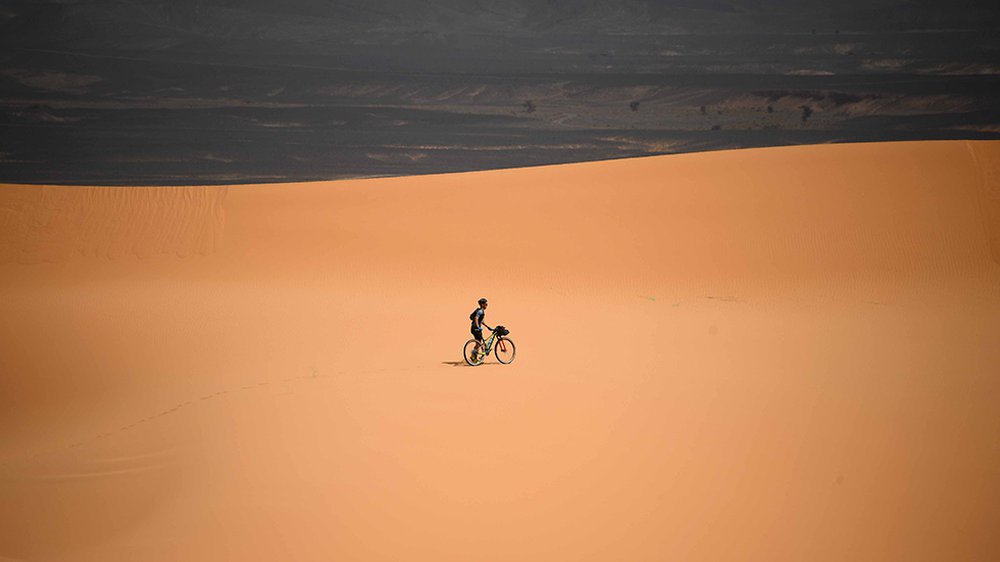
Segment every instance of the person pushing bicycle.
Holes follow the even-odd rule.
[[[516,353],[514,342],[507,337],[511,332],[506,327],[499,325],[492,327],[485,323],[485,312],[489,304],[485,297],[478,300],[478,307],[470,315],[471,326],[470,330],[474,338],[467,341],[463,347],[463,355],[467,364],[471,366],[481,365],[490,353],[494,352],[499,363],[506,365],[512,362]],[[484,326],[492,332],[489,338],[484,340],[483,333]]]
[[[470,330],[477,343],[476,344],[474,353],[478,354],[484,344],[482,327],[485,327],[493,332],[494,329],[485,323],[485,312],[488,305],[488,301],[485,297],[478,300],[478,307],[469,315],[472,322]]]

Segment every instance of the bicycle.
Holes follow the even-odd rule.
[[[476,347],[477,340],[473,339],[468,340],[463,349],[463,355],[467,364],[471,366],[477,366],[482,364],[487,356],[493,351],[498,361],[503,364],[510,364],[514,359],[516,353],[516,349],[513,341],[506,337],[510,333],[504,326],[495,326],[497,327],[477,352]]]

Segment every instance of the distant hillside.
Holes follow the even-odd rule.
[[[0,0],[0,181],[82,183],[215,183],[392,175],[517,166],[722,148],[868,140],[1000,138],[1000,7],[987,2],[761,0],[754,2],[687,0],[530,1],[392,0],[360,1],[112,0],[41,2]]]

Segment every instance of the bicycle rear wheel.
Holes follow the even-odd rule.
[[[513,341],[505,337],[500,337],[494,345],[494,352],[497,359],[500,363],[509,364],[515,359],[516,350]]]
[[[463,355],[467,364],[471,366],[477,366],[481,364],[485,358],[485,353],[482,352],[482,348],[474,357],[474,351],[477,343],[475,339],[470,339],[465,343],[463,350]]]

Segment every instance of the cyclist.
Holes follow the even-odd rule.
[[[493,332],[493,328],[487,325],[484,320],[485,316],[485,312],[488,305],[488,301],[485,297],[478,300],[478,308],[473,311],[470,315],[470,319],[472,322],[470,330],[477,343],[473,352],[474,357],[479,354],[480,350],[484,344],[482,327],[484,326]]]

